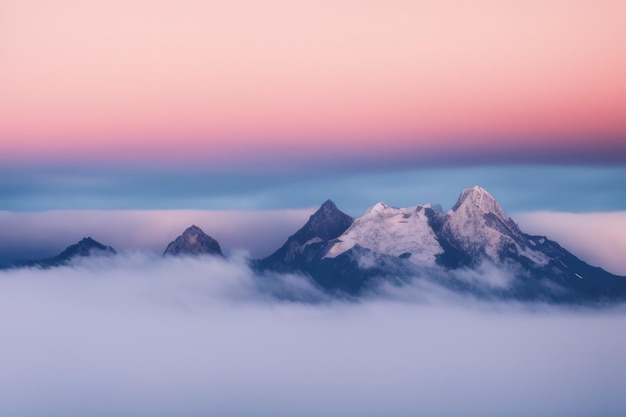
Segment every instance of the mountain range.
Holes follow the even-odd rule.
[[[598,301],[622,299],[626,296],[626,279],[589,265],[544,236],[534,236],[523,233],[516,224],[504,211],[494,197],[479,186],[463,190],[454,206],[445,214],[438,205],[427,204],[404,208],[394,208],[380,202],[371,207],[360,217],[346,224],[344,215],[329,201],[313,214],[305,226],[288,239],[283,247],[267,258],[254,262],[257,268],[264,271],[301,272],[309,275],[321,287],[336,294],[357,295],[372,289],[382,282],[401,284],[419,278],[458,292],[471,293],[479,297],[572,302],[593,300]],[[332,237],[318,233],[320,223],[338,232]]]
[[[343,297],[357,297],[375,290],[380,284],[401,285],[419,279],[458,292],[490,299],[540,300],[550,302],[584,303],[623,300],[626,296],[626,279],[589,265],[546,237],[525,234],[486,190],[478,186],[462,191],[456,203],[448,212],[443,212],[439,205],[427,204],[403,208],[392,207],[380,202],[371,207],[360,217],[355,219],[340,211],[329,199],[278,249],[267,258],[251,261],[251,267],[262,275],[267,274],[293,272],[307,275],[317,287],[332,295]],[[223,257],[219,243],[194,224],[167,246],[163,256],[189,256],[210,255]],[[67,264],[76,256],[115,254],[114,249],[87,237],[55,257],[21,263],[27,266],[51,267]]]

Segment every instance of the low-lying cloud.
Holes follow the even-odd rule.
[[[626,317],[622,308],[598,311],[512,303],[485,303],[449,294],[430,283],[391,288],[359,302],[332,300],[316,290],[306,278],[295,275],[257,276],[240,260],[162,258],[137,252],[109,258],[83,260],[72,267],[0,271],[0,415],[37,416],[97,415],[102,416],[379,416],[473,416],[496,415],[519,416],[618,416],[626,412],[623,388],[626,384]]]

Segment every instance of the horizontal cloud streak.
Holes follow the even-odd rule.
[[[212,259],[164,259],[141,255],[126,255],[50,270],[25,269],[0,272],[0,330],[4,336],[0,349],[0,413],[4,415],[174,415],[284,416],[441,415],[485,416],[622,415],[626,407],[621,388],[626,384],[626,338],[621,331],[626,323],[622,310],[595,311],[558,309],[539,305],[529,308],[514,304],[484,304],[435,292],[426,286],[397,288],[405,297],[387,296],[357,303],[327,302],[312,304],[279,301],[260,290],[259,281],[243,264]],[[298,288],[312,291],[304,279],[293,276],[288,280]],[[414,301],[432,293],[428,303]]]
[[[351,165],[342,158],[330,161],[326,157],[322,165],[307,166],[291,159],[274,163],[272,167],[284,167],[286,163],[296,163],[296,168],[283,172],[267,172],[256,164],[230,164],[228,169],[222,170],[213,166],[187,167],[177,170],[160,167],[139,169],[120,166],[67,166],[47,167],[5,165],[0,167],[0,210],[27,211],[70,209],[121,210],[154,209],[268,210],[315,207],[330,197],[343,210],[354,216],[359,215],[368,207],[381,200],[393,206],[405,207],[427,203],[440,203],[445,207],[451,207],[462,189],[479,184],[495,196],[506,211],[605,211],[626,209],[626,196],[623,192],[623,180],[626,176],[626,166],[566,166],[550,165],[434,167],[424,167],[407,157],[413,163],[405,165],[396,160],[390,160],[384,167],[366,162]]]

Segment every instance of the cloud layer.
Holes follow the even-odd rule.
[[[361,215],[366,208],[381,200],[392,206],[407,207],[417,204],[440,203],[444,207],[452,207],[462,189],[479,185],[494,195],[507,212],[547,210],[581,212],[624,210],[626,206],[626,195],[623,191],[623,180],[626,176],[626,166],[505,165],[511,160],[498,157],[499,165],[455,166],[459,160],[440,168],[432,163],[423,163],[407,153],[402,159],[388,159],[380,156],[358,163],[351,163],[339,155],[332,154],[319,163],[308,164],[289,158],[273,161],[269,168],[252,162],[242,167],[229,166],[225,169],[206,164],[186,166],[182,169],[137,167],[137,163],[107,165],[39,167],[28,164],[0,164],[0,210],[29,211],[80,209],[105,210],[155,210],[178,209],[223,210],[271,210],[316,207],[330,197],[343,210],[354,216]]]
[[[504,415],[517,416],[592,415],[615,416],[626,412],[622,388],[626,383],[626,319],[621,309],[604,311],[558,309],[540,305],[482,304],[417,285],[355,303],[319,299],[314,303],[280,301],[271,295],[279,288],[315,296],[316,292],[303,277],[274,277],[269,287],[239,261],[166,259],[137,254],[90,261],[70,267],[42,271],[29,269],[0,272],[0,330],[4,338],[0,346],[0,414],[37,416],[86,415],[121,416],[147,415],[312,416],[416,415],[463,416]]]

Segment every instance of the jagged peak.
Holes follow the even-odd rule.
[[[180,237],[189,238],[187,239],[200,236],[205,236],[213,240],[214,240],[214,238],[206,233],[199,227],[194,224],[190,226],[184,230]]]
[[[191,226],[184,230],[183,234],[200,233],[205,234],[203,230],[199,227],[194,224],[195,225],[191,225]]]
[[[321,208],[330,208],[335,209],[337,208],[335,204],[331,199],[327,199],[320,207]]]
[[[310,218],[326,217],[335,213],[341,213],[341,212],[337,207],[333,201],[329,199],[327,199]]]
[[[495,200],[487,190],[477,185],[470,188],[466,188],[462,190],[456,203],[452,208],[452,211],[456,211],[462,204],[464,202],[469,198],[474,199],[480,198],[488,200]]]
[[[450,211],[453,212],[457,212],[462,207],[471,204],[473,208],[485,213],[493,213],[504,219],[508,219],[508,216],[504,212],[497,200],[486,190],[477,185],[471,188],[467,188],[462,191],[457,201]]]
[[[76,254],[80,254],[82,256],[86,256],[92,251],[97,251],[109,253],[116,254],[116,251],[110,246],[105,245],[97,241],[90,237],[85,237],[75,244],[68,246],[59,256],[72,256]]]
[[[342,217],[346,216],[352,219],[351,217],[339,210],[335,204],[332,200],[328,199],[311,215],[305,226],[306,227],[307,225],[311,226],[314,224],[338,217]]]
[[[80,245],[92,245],[96,244],[100,245],[100,243],[94,240],[92,237],[88,236],[89,237],[84,237],[77,243]]]
[[[113,249],[112,248],[97,241],[91,237],[84,237],[76,244],[71,246],[75,246],[83,248],[92,248],[109,249]]]
[[[433,204],[429,203],[425,204],[421,204],[405,208],[401,207],[397,207],[391,206],[383,202],[378,202],[372,206],[367,209],[363,215],[363,217],[374,215],[382,214],[384,215],[388,214],[392,215],[399,212],[414,213],[418,213],[425,209],[431,209],[438,212],[443,212],[440,204]]]
[[[434,203],[429,203],[425,204],[416,206],[416,211],[420,211],[423,209],[430,209],[436,212],[443,213],[443,209],[441,205],[442,204]]]
[[[163,255],[177,255],[181,254],[186,255],[215,254],[222,256],[220,245],[214,238],[207,234],[199,227],[195,225],[192,225],[173,241],[169,243]]]
[[[385,203],[381,201],[382,202],[378,202],[369,208],[368,208],[364,214],[364,216],[369,214],[376,213],[380,213],[385,211],[391,208],[390,206]]]
[[[443,209],[441,205],[442,204],[436,203],[431,203],[429,208],[437,212],[442,213],[443,213]]]
[[[302,243],[314,237],[319,237],[325,240],[335,237],[349,227],[354,218],[340,211],[330,199],[325,201],[316,212],[312,214],[304,226],[291,237]],[[337,229],[341,229],[339,232]]]

